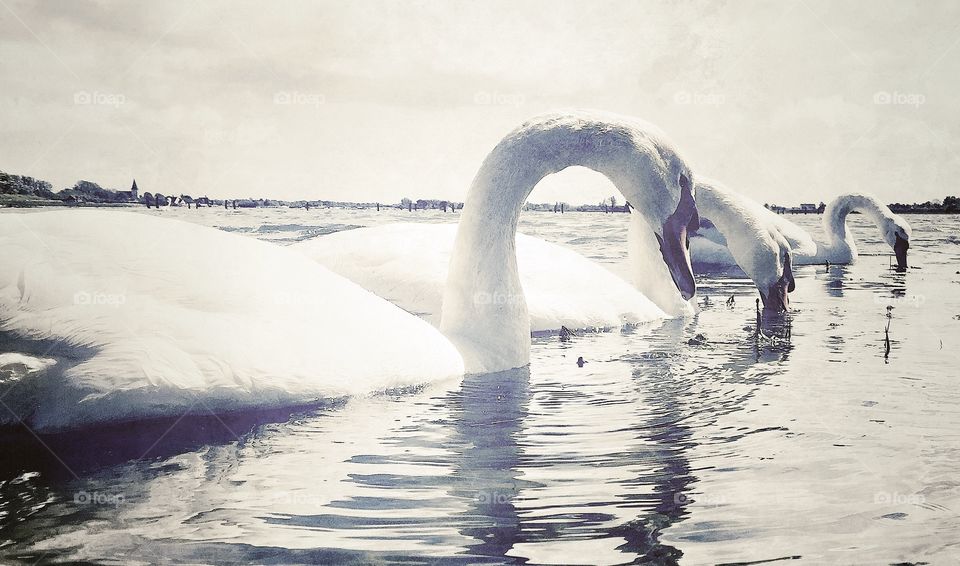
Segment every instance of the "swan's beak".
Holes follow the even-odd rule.
[[[896,237],[896,242],[894,246],[894,250],[897,262],[897,270],[902,271],[906,270],[908,266],[907,263],[907,252],[909,248],[909,241],[903,238],[898,234]]]
[[[777,312],[786,312],[789,308],[789,286],[782,278],[772,285],[766,294],[761,293],[761,297],[765,311],[766,310]]]
[[[795,280],[792,271],[791,258],[788,252],[784,257],[783,274],[774,284],[772,284],[765,294],[761,290],[761,296],[765,310],[777,312],[785,312],[789,310],[789,293],[795,290]]]
[[[684,300],[690,300],[696,293],[696,285],[691,266],[688,247],[689,243],[688,232],[695,232],[699,227],[699,218],[689,181],[681,187],[681,197],[676,209],[667,219],[663,225],[663,236],[657,235],[663,259],[675,284]]]

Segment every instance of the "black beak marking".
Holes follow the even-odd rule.
[[[894,250],[897,261],[897,269],[902,271],[907,269],[907,254],[909,247],[909,241],[898,234],[896,234],[896,241],[894,246]]]

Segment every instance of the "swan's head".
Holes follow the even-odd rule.
[[[772,232],[769,238],[765,238],[753,255],[754,261],[746,267],[745,271],[754,281],[760,294],[765,309],[777,312],[787,311],[789,307],[789,293],[795,290],[795,281],[792,269],[792,259],[791,250],[786,240],[777,233]]]
[[[905,270],[907,267],[907,253],[910,246],[911,227],[902,217],[895,215],[891,215],[882,221],[881,231],[884,239],[889,246],[893,249],[896,256],[898,270]]]
[[[696,285],[691,266],[689,251],[689,234],[699,229],[699,217],[694,197],[694,188],[691,174],[687,169],[677,174],[676,181],[676,191],[679,196],[674,209],[663,219],[662,223],[652,222],[662,256],[674,283],[685,301],[695,296]]]

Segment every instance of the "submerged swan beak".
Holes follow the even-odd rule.
[[[897,263],[897,270],[902,271],[906,270],[908,266],[907,263],[907,252],[909,248],[909,241],[903,238],[898,233],[896,236],[896,241],[894,247]]]
[[[789,310],[789,293],[795,290],[795,281],[792,271],[790,254],[786,253],[784,257],[783,270],[783,275],[773,284],[769,288],[766,293],[761,292],[761,297],[765,310],[777,312],[785,312]]]
[[[681,175],[680,181],[681,187],[681,196],[676,210],[668,217],[663,226],[663,237],[656,235],[660,245],[661,254],[675,284],[684,300],[690,300],[696,293],[696,284],[692,271],[688,248],[689,244],[688,231],[696,231],[699,227],[699,218],[690,183],[686,176]]]

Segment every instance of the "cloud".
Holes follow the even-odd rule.
[[[85,177],[119,189],[135,176],[143,189],[197,194],[395,201],[402,196],[461,198],[484,155],[502,135],[533,114],[561,107],[591,107],[640,116],[662,127],[701,172],[767,201],[771,184],[781,189],[785,201],[826,199],[845,186],[870,187],[887,200],[927,200],[950,192],[946,181],[960,174],[956,148],[960,129],[951,106],[958,79],[954,22],[960,9],[949,2],[908,5],[897,2],[599,2],[370,2],[216,3],[32,2],[7,0],[10,10],[0,10],[0,113],[2,169],[48,179],[61,188]],[[575,195],[587,184],[599,195],[610,188],[578,173],[553,184],[558,195]],[[877,92],[924,94],[924,105],[877,104]],[[76,104],[77,92],[104,103]],[[916,196],[902,196],[907,184]]]

